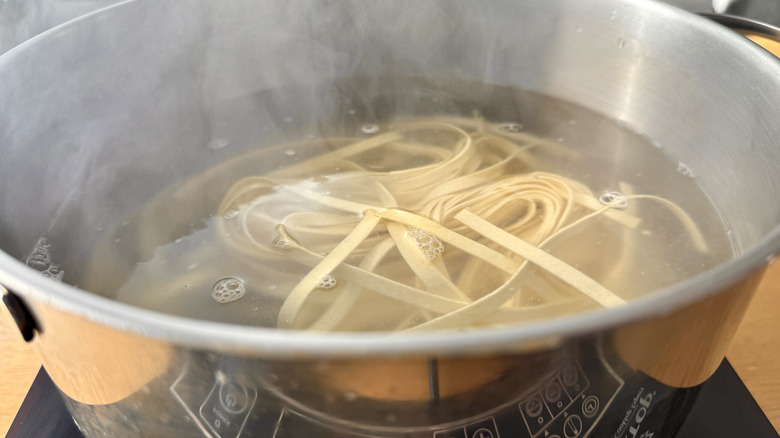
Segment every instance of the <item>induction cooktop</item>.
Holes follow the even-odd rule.
[[[704,384],[696,394],[692,409],[675,436],[679,438],[729,438],[740,437],[763,438],[780,438],[728,361],[724,360],[713,377]],[[8,433],[7,438],[78,438],[83,437],[67,410],[61,396],[45,371],[41,368]],[[515,435],[523,436],[520,430],[516,431],[492,427],[476,428],[468,438],[509,438]],[[581,435],[575,429],[563,432],[568,438],[573,433]],[[639,438],[667,438],[658,436],[644,436]]]

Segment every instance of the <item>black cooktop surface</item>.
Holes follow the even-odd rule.
[[[778,438],[779,436],[728,362],[724,360],[716,373],[702,388],[691,412],[677,435],[678,438],[727,438],[740,437],[763,438]],[[44,370],[40,370],[8,433],[7,438],[74,438],[82,436],[68,412],[54,385]]]

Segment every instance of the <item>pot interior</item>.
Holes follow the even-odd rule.
[[[117,5],[50,31],[0,58],[0,158],[0,249],[23,262],[38,250],[57,263],[65,282],[111,297],[130,273],[127,260],[149,260],[153,248],[179,238],[182,228],[199,226],[190,220],[216,209],[231,185],[242,177],[260,174],[307,156],[305,146],[294,157],[278,146],[315,138],[356,137],[364,127],[417,117],[480,115],[491,122],[520,122],[531,132],[580,151],[593,171],[580,170],[582,163],[572,159],[562,167],[573,174],[587,174],[594,191],[607,191],[638,171],[672,163],[676,168],[660,171],[645,189],[687,200],[690,214],[700,213],[704,234],[721,235],[720,251],[709,260],[695,260],[709,267],[724,259],[759,247],[767,254],[777,249],[776,225],[780,222],[779,134],[780,69],[777,61],[716,25],[664,6],[605,1],[496,2],[448,1],[385,4],[251,1],[238,0],[219,5],[137,0]],[[87,267],[97,247],[123,242],[100,274]],[[690,199],[680,179],[693,177],[701,193]],[[670,270],[651,273],[668,277],[668,285],[683,279]],[[658,149],[648,156],[636,154],[644,141]],[[211,171],[207,179],[191,178]]]

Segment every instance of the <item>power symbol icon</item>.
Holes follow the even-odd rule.
[[[581,418],[577,415],[570,415],[565,421],[563,427],[564,434],[566,438],[576,438],[580,436],[583,430],[583,423]]]
[[[472,434],[471,438],[495,438],[495,437],[491,430],[490,430],[486,428],[481,428],[477,430]]]

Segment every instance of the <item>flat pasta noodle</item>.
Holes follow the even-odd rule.
[[[464,209],[455,217],[471,228],[476,230],[493,241],[519,254],[532,263],[560,278],[574,287],[588,297],[605,307],[615,307],[626,303],[625,301],[590,278],[575,268],[558,259],[541,249],[528,243],[517,237],[491,224],[484,219]]]
[[[393,130],[351,143],[333,140],[327,144],[343,144],[338,148],[262,176],[246,177],[229,189],[219,209],[218,226],[230,236],[229,243],[258,262],[287,260],[310,269],[288,292],[277,317],[278,327],[324,331],[355,330],[371,323],[360,316],[378,314],[360,310],[374,293],[399,304],[382,312],[382,326],[413,330],[456,329],[550,318],[592,308],[621,306],[625,303],[619,291],[612,291],[576,268],[544,250],[545,245],[564,241],[602,218],[623,228],[627,236],[634,232],[642,219],[621,210],[622,204],[598,199],[584,184],[554,173],[534,171],[534,150],[557,154],[573,153],[558,144],[515,129],[507,130],[478,118],[440,118],[397,124]],[[708,249],[700,229],[680,206],[657,196],[632,193],[619,202],[652,201],[664,206],[681,222],[697,251]],[[298,318],[317,288],[318,315]],[[307,173],[326,182],[303,182]]]
[[[294,287],[283,304],[279,312],[278,323],[279,327],[293,327],[295,320],[295,316],[312,290],[316,288],[322,279],[336,269],[349,255],[373,230],[381,219],[370,210],[359,223],[343,240]],[[279,246],[291,244],[289,240]],[[287,236],[281,239],[289,239]]]

